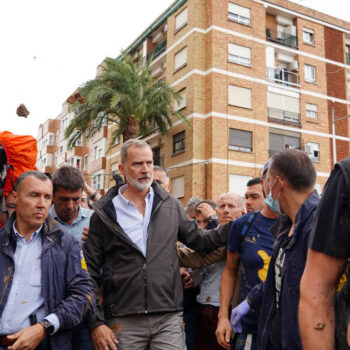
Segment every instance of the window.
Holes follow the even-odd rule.
[[[316,104],[312,104],[306,103],[306,117],[314,119],[317,119],[318,115],[318,106]]]
[[[314,45],[314,31],[312,29],[304,28],[303,29],[303,42],[307,44]]]
[[[174,197],[179,198],[183,198],[184,196],[184,187],[185,177],[183,176],[179,176],[181,177],[176,177],[171,180],[172,186],[172,193]]]
[[[84,165],[83,170],[86,171],[87,171],[88,159],[88,154],[84,155]]]
[[[102,155],[102,151],[103,151],[101,147],[98,151],[98,158],[100,158],[104,155]]]
[[[93,175],[92,181],[93,179],[93,186],[92,186],[94,190],[104,189],[103,188],[103,186],[104,174],[99,174],[94,176]]]
[[[269,141],[270,155],[271,157],[274,153],[282,151],[286,149],[300,149],[300,136],[292,136],[274,133],[270,133],[269,136]]]
[[[54,136],[55,135],[51,134],[49,136],[49,143],[47,144],[52,145],[53,145],[53,140]]]
[[[188,10],[186,7],[183,11],[178,14],[175,18],[175,32],[176,32],[183,28],[187,23],[188,14]]]
[[[319,148],[319,144],[317,143],[309,142],[305,144],[304,148],[305,152],[309,155],[310,159],[314,162],[319,162],[319,152],[320,154]]]
[[[62,154],[63,150],[63,146],[60,146],[60,154]]]
[[[97,160],[98,156],[98,146],[94,146],[94,160]]]
[[[251,64],[251,49],[243,46],[237,45],[229,42],[228,47],[228,58],[229,62],[230,62],[242,65],[250,66]]]
[[[158,147],[153,149],[153,161],[154,165],[160,166],[161,164],[160,147]]]
[[[274,119],[279,119],[288,122],[293,122],[300,123],[300,98],[286,95],[268,91],[268,114],[269,118]]]
[[[177,111],[178,111],[186,107],[186,88],[185,88],[181,90],[180,89],[179,94],[181,99],[178,103],[175,99],[174,102],[174,110]]]
[[[247,88],[240,87],[233,85],[229,85],[229,102],[228,100],[229,105],[237,106],[238,107],[247,108],[251,109],[252,108],[251,97],[251,89]]]
[[[229,174],[229,191],[235,193],[236,193],[244,197],[247,187],[247,182],[253,178],[250,176],[233,174]]]
[[[250,9],[230,2],[228,4],[228,20],[236,22],[245,25],[249,26],[250,24]]]
[[[230,150],[234,150],[248,152],[252,152],[252,132],[248,131],[239,130],[230,128],[229,131],[229,148]]]
[[[185,131],[180,132],[180,133],[173,135],[173,154],[176,154],[184,151],[185,149]]]
[[[315,81],[316,83],[316,67],[314,66],[305,64],[305,81],[314,83]]]
[[[176,71],[180,69],[186,65],[187,61],[187,47],[184,48],[175,54],[174,70]]]

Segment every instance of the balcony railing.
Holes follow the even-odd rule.
[[[280,122],[286,124],[296,125],[300,127],[301,125],[300,117],[300,113],[298,113],[282,110],[269,107],[268,110],[268,115],[269,121],[276,122]]]
[[[267,67],[267,80],[270,81],[288,86],[300,86],[299,81],[299,74],[295,73],[279,67],[275,68],[271,67]]]
[[[350,65],[350,53],[346,53],[346,64],[349,65]]]
[[[167,43],[167,39],[165,39],[150,51],[147,55],[147,59],[148,59],[152,56],[153,57],[152,60],[153,60],[163,53],[166,49]]]
[[[268,41],[274,42],[281,45],[286,46],[297,49],[298,48],[297,43],[297,37],[295,36],[269,28],[266,28],[266,37]]]

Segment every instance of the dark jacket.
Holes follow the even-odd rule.
[[[94,318],[89,321],[90,329],[104,323],[105,319],[132,314],[178,311],[183,309],[183,288],[179,270],[179,263],[176,246],[176,240],[180,241],[203,254],[226,243],[229,225],[209,231],[205,231],[199,228],[194,220],[189,219],[179,201],[164,191],[157,183],[152,184],[154,191],[154,198],[150,221],[148,228],[147,257],[145,258],[137,246],[132,242],[119,225],[112,199],[118,195],[118,187],[113,187],[104,197],[94,204],[95,213],[91,216],[89,235],[84,247],[84,253],[97,295],[97,311]],[[99,305],[99,293],[103,292],[103,307]]]
[[[68,350],[72,349],[71,344],[72,327],[80,323],[85,311],[92,307],[93,298],[92,283],[87,271],[82,268],[82,261],[81,250],[78,242],[69,234],[63,233],[53,221],[46,220],[41,231],[43,245],[41,263],[41,273],[42,289],[46,314],[55,313],[59,319],[60,325],[59,331],[50,337],[50,343],[52,349]],[[7,221],[4,227],[0,229],[0,313],[1,315],[5,307],[13,279],[14,273],[14,254],[16,247],[16,240],[12,229],[15,216],[14,213]]]
[[[282,270],[282,281],[280,301],[282,350],[303,350],[298,325],[298,309],[300,293],[300,282],[305,266],[308,247],[309,234],[311,232],[313,219],[319,202],[319,196],[315,190],[304,202],[297,213],[296,222],[293,235],[286,248],[284,262]],[[260,310],[260,315],[258,325],[258,348],[261,350],[268,350],[267,347],[270,334],[271,324],[276,309],[275,300],[275,264],[278,253],[281,246],[286,237],[287,233],[278,235],[275,242],[269,266],[267,278],[265,282],[258,285],[249,293],[248,298],[253,310]],[[291,221],[286,216],[282,215],[275,224],[280,224],[277,228],[279,232],[283,232],[292,225]]]

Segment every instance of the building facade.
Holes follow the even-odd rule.
[[[161,136],[156,129],[145,138],[154,151],[155,162],[167,169],[172,182],[172,193],[185,204],[192,195],[215,200],[220,193],[231,190],[243,195],[246,183],[250,178],[260,176],[262,167],[274,153],[287,148],[300,148],[309,154],[317,170],[317,188],[321,191],[335,162],[349,156],[349,119],[350,53],[350,23],[329,16],[286,0],[177,0],[142,33],[126,50],[136,58],[141,56],[144,61],[151,55],[153,59],[151,67],[154,79],[164,79],[182,95],[182,102],[174,104],[174,108],[181,111],[189,121],[189,126],[177,120],[166,136]],[[120,157],[120,143],[116,143],[105,156],[103,188],[107,191],[114,183],[112,176],[117,170]],[[107,145],[113,130],[111,124],[105,132]],[[88,155],[94,165],[97,160],[91,155],[91,145]],[[97,170],[93,172],[87,166],[87,174],[97,174]]]

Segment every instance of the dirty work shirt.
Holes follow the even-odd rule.
[[[270,261],[274,239],[269,230],[274,223],[276,219],[271,219],[264,216],[259,212],[248,232],[241,239],[241,231],[247,219],[246,215],[235,220],[231,226],[229,234],[227,247],[230,252],[240,254],[241,285],[240,300],[243,301],[252,288],[261,282],[265,281],[267,275],[268,265]],[[249,333],[256,334],[257,330],[258,314],[250,312],[242,319],[242,328],[244,333]]]

